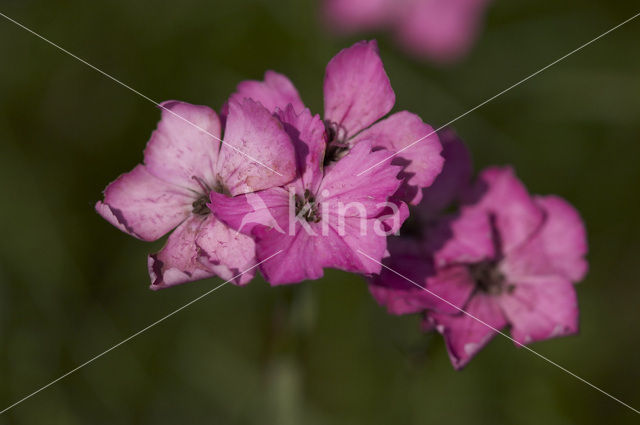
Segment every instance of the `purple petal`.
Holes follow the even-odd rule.
[[[247,284],[255,275],[255,269],[250,269],[256,264],[255,255],[255,244],[251,238],[232,229],[218,220],[214,216],[210,215],[201,228],[196,239],[196,244],[199,249],[199,262],[224,280],[233,279],[233,283],[239,285]]]
[[[168,101],[163,103],[162,118],[152,135],[144,152],[145,162],[149,173],[162,180],[200,193],[202,189],[194,177],[200,178],[209,185],[214,185],[216,181],[216,165],[220,144],[220,120],[214,111],[209,107],[192,105],[187,103],[175,101]]]
[[[140,239],[149,241],[156,240],[178,225],[190,215],[192,208],[192,195],[186,190],[161,180],[151,175],[143,165],[138,165],[130,172],[120,176],[105,189],[103,202],[98,202],[95,207],[97,212],[104,218],[118,228]]]
[[[534,278],[516,284],[513,292],[500,296],[500,304],[511,325],[511,333],[513,338],[521,344],[528,344],[532,342],[576,333],[578,329],[578,308],[575,290],[571,282],[565,279],[551,276]]]
[[[214,273],[205,269],[197,260],[198,255],[195,240],[201,228],[207,219],[201,216],[192,216],[181,224],[169,237],[164,247],[158,252],[148,256],[148,264],[149,274],[152,282],[150,288],[154,290],[162,289],[188,282],[211,277]]]
[[[295,87],[287,77],[274,71],[267,71],[264,76],[264,81],[259,81],[249,80],[241,82],[237,87],[237,91],[231,97],[231,99],[241,104],[245,97],[260,103],[271,113],[275,113],[277,109],[285,110],[290,103],[295,111],[299,113],[303,111],[305,107]]]
[[[450,359],[455,369],[462,369],[496,334],[495,330],[501,330],[507,323],[497,302],[492,297],[480,294],[473,297],[464,310],[475,318],[469,316],[463,313],[453,314],[428,313],[429,320],[433,321],[437,331],[443,335],[449,354]]]
[[[394,159],[393,163],[404,166],[403,172],[406,176],[405,180],[408,185],[416,188],[414,197],[410,199],[403,199],[407,202],[415,204],[419,202],[421,189],[430,186],[442,170],[444,159],[440,154],[442,148],[437,135],[431,126],[424,123],[420,117],[407,111],[401,111],[390,116],[358,134],[351,143],[356,143],[363,140],[369,140],[374,148],[383,148],[393,153],[401,151]],[[402,151],[406,146],[411,146]]]
[[[367,127],[389,112],[395,103],[395,95],[380,58],[376,41],[362,41],[338,53],[328,64],[326,70],[324,84],[325,119],[343,126],[348,136],[353,137],[361,130]]]
[[[444,165],[441,172],[436,178],[432,185],[423,191],[423,197],[419,206],[420,214],[430,219],[438,215],[444,210],[458,200],[464,191],[468,189],[473,172],[472,162],[470,152],[462,141],[452,129],[445,129],[439,133],[439,138],[443,148],[442,155],[444,158]]]
[[[234,195],[265,189],[285,184],[296,178],[296,159],[294,146],[279,120],[273,116],[262,105],[246,98],[242,103],[234,102],[229,102],[229,113],[227,117],[224,139],[224,143],[221,149],[218,167],[220,175],[227,190]]]

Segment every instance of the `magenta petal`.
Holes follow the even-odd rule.
[[[466,307],[465,311],[474,317],[461,313],[454,315],[434,313],[429,313],[430,317],[435,322],[437,331],[443,335],[451,361],[455,369],[462,369],[496,334],[496,330],[501,330],[507,323],[498,304],[492,297],[480,294],[476,294],[471,300]]]
[[[472,162],[470,152],[462,141],[452,129],[445,129],[439,133],[439,138],[443,148],[442,153],[444,160],[442,171],[436,178],[432,185],[423,191],[423,197],[419,207],[421,215],[423,215],[427,218],[432,218],[438,215],[444,210],[458,200],[463,193],[469,187],[473,171]]]
[[[232,280],[233,284],[244,285],[255,277],[255,269],[251,268],[256,265],[255,254],[255,244],[251,238],[230,228],[214,217],[210,215],[202,226],[196,238],[196,244],[199,249],[199,262],[224,280]]]
[[[295,87],[287,77],[274,71],[267,71],[264,76],[264,81],[258,81],[250,80],[241,82],[238,86],[236,92],[230,98],[242,104],[243,98],[249,98],[260,103],[270,112],[275,113],[277,109],[284,110],[290,103],[297,113],[303,112],[305,107]]]
[[[431,185],[443,168],[444,159],[440,154],[442,148],[438,136],[434,131],[432,127],[424,123],[420,117],[407,111],[402,111],[392,115],[387,118],[376,123],[356,136],[352,143],[356,143],[362,140],[369,140],[374,148],[384,148],[391,152],[399,152],[393,162],[403,166],[408,185],[416,187],[418,192]],[[406,202],[416,204],[420,197],[415,195],[413,199],[405,199]]]
[[[294,146],[279,120],[260,104],[246,98],[242,103],[234,102],[229,102],[229,113],[227,117],[224,139],[219,158],[218,171],[225,187],[234,195],[265,189],[286,184],[295,178],[297,170]]]
[[[264,191],[231,197],[214,192],[210,194],[211,202],[208,206],[215,216],[233,229],[248,235],[251,235],[256,227],[274,228],[282,233],[288,230],[289,198],[289,193],[283,188],[272,188]]]
[[[456,215],[443,218],[436,223],[428,231],[428,237],[425,244],[428,250],[433,253],[436,266],[441,267],[453,264],[469,264],[494,259],[497,253],[495,251],[491,225],[489,217],[484,211],[476,209],[463,210]]]
[[[431,305],[430,310],[437,312],[451,314],[458,314],[465,306],[474,292],[475,286],[466,266],[455,265],[438,269],[436,274],[427,278],[426,287],[430,293]]]
[[[501,168],[491,167],[486,169],[481,173],[473,190],[473,197],[476,203],[472,208],[478,208],[483,210],[495,217],[495,224],[500,235],[502,253],[507,255],[515,248],[528,241],[543,223],[544,211],[534,201],[523,184],[516,176],[512,169],[508,167]]]
[[[578,329],[578,309],[576,293],[572,283],[562,278],[552,277],[540,277],[517,283],[512,293],[501,295],[500,304],[511,325],[511,335],[519,344],[527,344],[532,342],[576,333]]]
[[[338,53],[327,65],[324,83],[324,118],[328,120],[343,126],[349,137],[355,136],[359,131],[367,127],[389,112],[395,103],[395,95],[380,58],[376,41],[362,41]]]
[[[209,107],[193,105],[187,103],[175,101],[162,102],[162,118],[148,143],[144,153],[145,161],[149,173],[160,179],[173,184],[199,192],[202,189],[194,177],[199,178],[211,186],[215,183],[216,165],[220,144],[220,121],[215,112]]]
[[[162,289],[180,284],[213,276],[214,274],[203,267],[197,260],[197,248],[195,242],[196,237],[206,219],[200,216],[192,216],[181,224],[169,237],[164,247],[157,253],[148,256],[148,268],[152,283],[150,288],[154,290]]]
[[[402,167],[390,165],[389,152],[385,150],[371,152],[370,143],[364,141],[355,145],[346,156],[326,171],[325,176],[320,186],[318,199],[323,202],[328,202],[332,205],[331,209],[337,209],[340,203],[346,207],[350,204],[362,206],[366,212],[366,217],[374,217],[386,210],[386,202],[396,191],[402,182],[397,177]],[[357,214],[357,208],[349,209],[349,214]]]
[[[287,108],[277,112],[283,124],[285,129],[295,144],[300,178],[298,184],[314,193],[315,193],[322,179],[323,173],[323,165],[326,143],[324,137],[325,127],[319,115],[312,115],[310,111],[305,108],[300,114],[296,113],[293,106],[289,105]],[[300,193],[305,192],[302,189]]]
[[[190,215],[193,201],[190,196],[185,190],[161,180],[151,175],[143,165],[138,165],[130,172],[120,176],[105,189],[103,202],[98,202],[95,207],[97,212],[108,221],[122,230],[140,239],[151,241],[159,238],[178,225]]]

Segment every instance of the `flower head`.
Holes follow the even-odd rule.
[[[142,240],[151,241],[158,239],[175,228],[162,250],[149,256],[148,264],[153,290],[216,275],[229,279],[255,264],[254,244],[251,238],[230,230],[213,216],[208,206],[210,191],[237,195],[284,184],[292,180],[296,174],[295,151],[291,140],[277,119],[259,104],[247,99],[240,102],[229,102],[223,140],[221,145],[222,128],[217,114],[210,108],[171,100],[162,104],[162,118],[148,143],[144,153],[144,164],[137,165],[133,170],[120,176],[105,189],[103,201],[96,204],[97,212],[118,228]],[[248,273],[235,278],[235,284],[245,284],[253,275]],[[206,256],[199,255],[204,248]]]
[[[426,124],[415,114],[405,111],[397,112],[383,119],[395,105],[395,95],[383,66],[375,41],[362,41],[338,53],[327,65],[324,82],[324,119],[325,135],[324,166],[330,167],[341,160],[360,142],[369,142],[373,150],[382,149],[389,151],[388,155],[420,140],[393,158],[393,164],[402,166],[403,185],[397,196],[408,203],[417,204],[422,197],[422,188],[429,187],[442,168],[443,160],[440,154],[441,148],[438,137],[430,126]],[[289,104],[297,114],[302,113],[305,106],[292,83],[283,75],[268,70],[263,81],[246,81],[240,84],[232,99],[252,98],[274,113],[286,110]]]
[[[510,168],[490,168],[482,172],[476,183],[464,191],[463,204],[458,212],[431,219],[421,240],[399,240],[390,244],[391,257],[387,261],[388,267],[408,274],[413,283],[386,271],[371,279],[370,290],[376,300],[394,314],[424,313],[424,330],[435,329],[443,335],[454,367],[461,368],[500,330],[509,325],[515,343],[523,344],[578,332],[578,305],[573,284],[584,277],[588,266],[584,258],[587,248],[584,225],[575,209],[558,196],[530,196]]]
[[[291,103],[285,111],[278,112],[287,130],[295,136],[298,155],[299,178],[286,186],[232,198],[212,191],[209,206],[216,216],[232,228],[251,236],[255,241],[258,261],[282,253],[259,266],[268,282],[275,285],[321,278],[325,266],[365,274],[379,273],[381,266],[358,253],[359,248],[380,259],[385,255],[387,234],[396,231],[407,216],[407,206],[398,201],[387,202],[397,190],[401,183],[397,176],[402,167],[391,165],[389,160],[365,175],[357,176],[358,172],[385,158],[389,153],[383,150],[372,152],[370,142],[358,143],[338,162],[329,167],[323,167],[325,150],[324,125],[319,116],[314,116],[306,109],[297,114]]]

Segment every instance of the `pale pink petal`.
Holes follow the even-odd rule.
[[[389,152],[385,150],[371,152],[370,142],[364,141],[355,145],[347,155],[328,169],[318,191],[318,201],[331,203],[331,210],[337,210],[341,208],[350,216],[360,214],[362,209],[365,217],[376,217],[387,208],[386,202],[396,191],[402,182],[397,177],[402,167],[390,165]],[[375,165],[377,165],[361,175],[357,175]],[[386,159],[383,163],[378,163]]]
[[[162,289],[184,283],[211,277],[214,273],[205,269],[197,260],[198,254],[195,240],[206,218],[202,216],[192,216],[180,225],[169,237],[164,247],[158,252],[148,256],[148,270],[152,282],[150,288],[154,290]]]
[[[211,108],[204,106],[199,106],[177,101],[169,101],[162,103],[162,118],[152,135],[144,152],[145,162],[149,173],[162,180],[201,193],[201,187],[195,177],[201,179],[212,188],[216,181],[216,165],[220,144],[220,120],[216,114]]]
[[[534,201],[521,181],[517,179],[512,169],[508,167],[501,168],[497,167],[492,167],[484,170],[480,175],[471,195],[472,201],[477,203],[470,208],[478,208],[492,215],[495,219],[495,225],[499,234],[502,253],[507,256],[511,251],[529,240],[540,227],[544,219],[544,211]]]
[[[143,165],[138,165],[130,172],[122,175],[112,183],[108,185],[104,192],[104,201],[96,204],[95,209],[102,217],[120,229],[140,239],[150,241],[158,239],[186,219],[191,213],[193,199],[188,191],[159,179],[150,174]]]
[[[290,103],[297,113],[303,112],[305,107],[295,87],[292,83],[285,75],[272,71],[267,71],[264,76],[264,81],[259,81],[249,80],[241,82],[237,87],[237,91],[230,98],[241,104],[245,97],[260,103],[268,110],[274,114],[277,109],[284,110]]]
[[[423,191],[423,197],[419,206],[419,213],[427,219],[431,219],[436,216],[459,199],[462,194],[469,186],[473,172],[472,162],[470,152],[462,141],[452,129],[446,129],[438,133],[443,148],[442,153],[444,160],[442,171],[436,178],[432,185]]]
[[[485,211],[477,209],[463,210],[452,216],[445,217],[434,223],[432,227],[428,229],[425,245],[428,251],[433,253],[436,266],[441,267],[452,264],[469,264],[494,259],[496,255],[494,244],[492,228],[489,215]]]
[[[218,171],[224,185],[229,192],[234,195],[265,189],[285,184],[296,178],[296,159],[294,146],[279,120],[260,104],[246,98],[242,103],[234,102],[229,102],[229,113],[227,117],[224,139],[219,158]]]
[[[539,277],[516,283],[513,290],[500,296],[499,302],[511,326],[512,337],[520,344],[527,344],[537,341],[576,333],[578,329],[578,308],[575,290],[571,282],[565,279],[556,277]]]
[[[369,30],[378,28],[388,23],[392,17],[393,8],[395,0],[325,0],[325,13],[328,25],[339,31],[346,32]]]
[[[411,52],[417,55],[426,56],[435,61],[447,63],[457,60],[467,53],[475,40],[483,19],[488,0],[423,0],[419,1],[409,2],[409,7],[405,8],[397,26],[397,36],[400,42]]]
[[[233,284],[244,285],[254,278],[256,270],[252,267],[256,265],[255,254],[255,244],[251,238],[229,227],[210,215],[201,228],[196,239],[196,244],[199,249],[199,261],[207,269],[212,271],[218,276],[225,280],[232,280]]]
[[[376,41],[363,41],[343,50],[331,59],[326,69],[324,84],[324,118],[341,126],[346,130],[348,137],[353,137],[361,130],[367,127],[389,112],[395,103],[395,95],[380,58]]]
[[[462,369],[496,334],[496,330],[501,330],[507,323],[498,304],[492,297],[481,294],[475,294],[464,310],[473,317],[463,313],[454,314],[428,313],[435,324],[436,330],[443,335],[449,354],[450,359],[455,369]]]
[[[440,154],[442,148],[438,136],[434,131],[432,127],[424,123],[420,117],[407,111],[402,111],[392,115],[387,118],[376,123],[356,136],[351,143],[357,143],[364,140],[370,141],[373,148],[384,148],[392,153],[399,152],[394,158],[392,163],[403,166],[403,174],[408,185],[417,188],[416,193],[413,198],[404,200],[415,205],[419,201],[421,189],[430,186],[442,170],[444,159]]]
[[[303,193],[302,187],[309,190],[313,193],[316,192],[323,175],[323,165],[326,143],[324,137],[325,127],[319,115],[312,115],[310,111],[305,108],[301,113],[297,114],[291,104],[287,108],[278,112],[279,117],[291,139],[295,143],[300,178],[297,183],[302,186],[297,188]]]

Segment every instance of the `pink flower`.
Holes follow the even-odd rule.
[[[490,0],[325,0],[325,14],[330,25],[339,31],[347,33],[369,31],[383,28],[392,31],[401,45],[413,55],[427,57],[436,62],[447,63],[458,60],[469,51],[480,29],[485,12]]]
[[[408,282],[400,282],[396,275],[390,280],[386,272],[371,284],[373,295],[393,313],[402,314],[425,310],[424,329],[435,329],[443,335],[454,367],[460,369],[500,330],[508,325],[515,343],[522,344],[575,333],[578,329],[578,305],[573,284],[584,277],[588,266],[584,258],[587,250],[586,233],[578,212],[565,201],[555,196],[530,196],[510,168],[490,168],[481,173],[479,180],[467,193],[467,201],[459,213],[441,218],[430,228],[423,245],[398,251],[401,255],[391,267],[402,274],[416,258],[424,258],[429,267],[408,277],[428,291]]]
[[[397,231],[407,215],[406,205],[386,202],[397,190],[402,182],[396,177],[402,168],[386,161],[366,174],[356,176],[359,172],[388,157],[389,152],[384,150],[372,152],[369,141],[356,144],[340,161],[323,169],[325,151],[324,126],[319,116],[312,116],[307,108],[297,114],[291,103],[286,110],[279,113],[286,129],[295,137],[299,160],[299,178],[287,186],[231,198],[212,191],[210,208],[219,219],[234,228],[254,238],[256,245],[256,257],[260,261],[282,252],[259,266],[267,281],[274,285],[299,282],[308,279],[317,279],[323,276],[323,268],[332,267],[347,271],[368,274],[379,273],[380,266],[359,253],[360,249],[379,260],[386,252],[386,239],[389,232]]]
[[[421,200],[422,188],[429,187],[442,168],[443,160],[440,155],[441,147],[437,136],[431,127],[423,122],[417,115],[406,111],[397,112],[381,120],[394,107],[395,95],[381,61],[375,41],[363,41],[339,52],[327,65],[324,82],[324,121],[327,145],[324,160],[325,166],[339,161],[358,143],[368,141],[374,150],[383,149],[394,152],[420,139],[424,139],[403,151],[393,161],[394,165],[402,165],[404,183],[398,195],[402,200],[416,204]],[[274,113],[285,110],[290,103],[297,114],[304,110],[304,105],[292,83],[283,75],[268,70],[263,81],[245,81],[239,85],[232,99],[252,98]]]
[[[295,151],[291,139],[283,129],[279,121],[260,105],[250,100],[229,103],[223,144],[220,143],[221,131],[220,119],[211,108],[175,101],[164,102],[161,120],[150,138],[144,153],[144,164],[137,165],[133,170],[120,176],[105,189],[103,202],[96,203],[97,212],[119,229],[145,241],[156,240],[175,228],[162,250],[149,256],[148,265],[152,289],[159,289],[216,275],[228,280],[255,264],[254,242],[250,238],[231,230],[213,216],[207,204],[210,192],[223,192],[236,195],[281,185],[291,181],[296,175]],[[234,283],[245,284],[254,276],[251,272],[235,278]]]

